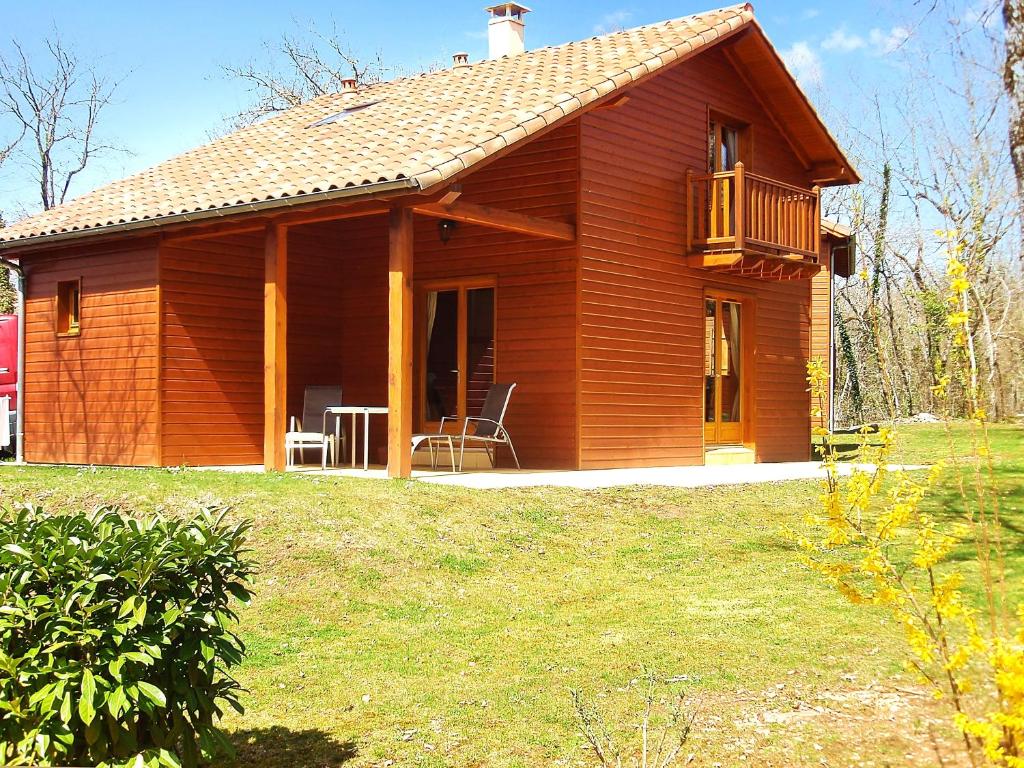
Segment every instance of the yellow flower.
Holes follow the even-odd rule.
[[[935,651],[934,646],[929,636],[914,624],[909,618],[904,621],[904,627],[908,643],[913,654],[921,661],[926,664],[930,664],[934,662],[935,656]]]
[[[946,321],[948,325],[954,328],[967,325],[969,321],[969,313],[965,311],[955,311],[957,312],[952,312],[947,316]]]
[[[935,584],[933,596],[933,603],[937,612],[945,620],[955,618],[963,612],[962,597],[960,590],[963,580],[962,574],[958,572],[953,572]]]
[[[966,273],[966,265],[957,258],[951,255],[947,264],[947,275],[952,278],[962,278]]]
[[[954,277],[950,284],[950,289],[953,294],[960,295],[966,293],[969,289],[971,284],[968,280],[962,277]]]

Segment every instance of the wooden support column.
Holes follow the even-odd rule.
[[[411,464],[413,349],[413,300],[412,283],[413,261],[413,211],[409,208],[396,208],[391,210],[389,220],[388,400],[388,476],[406,478],[411,476]]]
[[[742,162],[736,162],[734,169],[734,198],[733,214],[735,221],[735,249],[742,252],[745,246],[746,198],[746,193],[744,181],[744,166]]]
[[[285,467],[285,448],[287,388],[287,228],[279,224],[268,224],[265,231],[264,339],[264,463],[266,471],[283,471]]]

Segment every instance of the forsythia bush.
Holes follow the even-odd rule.
[[[244,545],[248,522],[229,527],[213,509],[190,521],[138,520],[107,507],[88,514],[48,515],[40,507],[26,506],[0,512],[0,764],[14,764],[192,766],[230,750],[230,744],[214,725],[225,703],[241,711],[237,697],[239,686],[226,671],[243,660],[244,646],[230,629],[236,619],[231,599],[249,600],[248,580],[254,569]]]
[[[982,405],[970,329],[970,282],[953,233],[945,233],[950,242],[948,312],[951,345],[946,368],[935,391],[940,401],[947,401],[952,383],[962,395],[970,413],[971,457],[957,458],[949,430],[951,413],[945,414],[951,457],[922,474],[888,470],[893,437],[892,429],[882,429],[875,445],[862,438],[853,474],[845,481],[839,476],[837,453],[824,426],[814,432],[824,437],[826,474],[820,508],[808,516],[806,532],[790,534],[803,550],[805,564],[821,574],[851,601],[884,606],[904,629],[910,653],[910,665],[938,698],[949,699],[972,766],[983,762],[1006,768],[1024,768],[1024,604],[1010,612],[1003,566],[1002,532],[984,409]],[[937,518],[924,503],[936,481],[949,472],[956,481],[958,507]],[[817,416],[823,417],[828,375],[819,360],[808,364],[808,378]],[[984,599],[980,607],[965,596],[965,574],[977,572]],[[972,548],[976,569],[964,569],[951,556],[955,549]]]

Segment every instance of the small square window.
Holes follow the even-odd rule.
[[[57,333],[61,335],[72,336],[80,334],[81,330],[80,317],[81,293],[81,280],[59,281],[57,287]]]

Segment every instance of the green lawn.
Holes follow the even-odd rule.
[[[702,490],[636,488],[588,492],[550,489],[480,492],[417,483],[152,470],[81,470],[0,466],[0,493],[4,500],[31,498],[54,510],[112,502],[145,512],[187,513],[199,504],[231,505],[236,516],[255,520],[252,544],[261,566],[254,603],[241,611],[242,633],[251,653],[240,673],[248,712],[225,721],[241,749],[238,765],[322,765],[525,766],[590,764],[574,726],[569,689],[583,687],[624,723],[635,710],[625,686],[644,663],[679,679],[690,697],[701,701],[693,765],[734,764],[747,754],[756,765],[935,764],[928,733],[947,739],[941,712],[902,675],[901,638],[878,611],[848,605],[797,563],[796,554],[778,534],[784,525],[797,525],[819,494],[814,481]],[[1012,577],[1024,583],[1024,427],[999,426],[993,432]],[[942,426],[904,427],[900,458],[918,463],[942,455]]]

